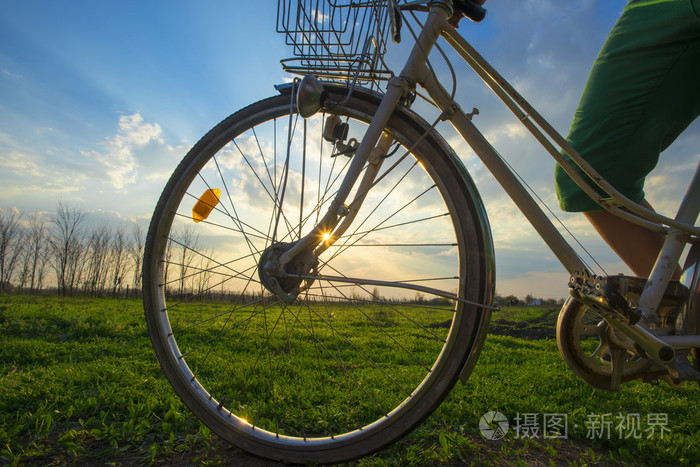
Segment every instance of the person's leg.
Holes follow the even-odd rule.
[[[644,179],[656,164],[660,154],[700,113],[700,20],[692,8],[689,0],[675,0],[660,2],[631,0],[613,29],[593,65],[573,120],[567,140],[586,161],[606,180],[630,200],[636,202],[646,198],[644,191]],[[558,164],[555,175],[560,206],[564,211],[581,212],[600,210],[598,203],[583,192]],[[607,194],[600,189],[601,197],[608,198]],[[562,157],[569,158],[564,151]]]
[[[622,219],[607,211],[592,211],[583,213],[605,241],[635,274],[640,277],[648,278],[664,241],[663,235]],[[650,209],[654,209],[646,200],[642,200],[639,204]],[[680,268],[676,268],[673,279],[680,279]]]
[[[675,0],[660,2],[630,0],[593,66],[572,124],[567,140],[604,178],[631,201],[650,207],[645,200],[644,179],[655,165],[661,152],[700,114],[700,38],[700,19],[693,7],[700,4],[700,0]],[[602,237],[638,277],[648,277],[663,243],[663,236],[621,219],[602,209],[596,200],[589,198],[564,171],[558,164],[555,171],[560,206],[564,211],[583,212]],[[601,198],[609,197],[601,190]]]

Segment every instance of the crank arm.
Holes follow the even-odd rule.
[[[611,361],[611,372],[610,391],[617,391],[622,381],[622,377],[627,350],[623,348],[611,345],[609,346]]]
[[[612,315],[608,313],[600,313],[615,331],[621,333],[630,339],[644,351],[650,359],[660,364],[665,366],[672,362],[675,356],[675,353],[671,345],[659,337],[653,334],[648,330],[638,324],[631,325],[623,322],[617,315]],[[600,312],[600,309],[593,309]]]

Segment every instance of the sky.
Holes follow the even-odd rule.
[[[86,1],[3,0],[0,21],[0,208],[15,208],[24,213],[55,210],[58,200],[87,212],[93,222],[118,224],[133,221],[146,225],[167,178],[190,147],[215,124],[238,109],[275,93],[274,85],[290,80],[278,62],[292,53],[276,31],[276,1],[254,2],[212,0]],[[459,30],[560,133],[566,134],[589,68],[626,1],[620,0],[489,0],[487,20],[479,24],[462,22]],[[567,274],[466,145],[448,128],[440,126],[475,180],[486,205],[496,247],[497,293],[554,298],[567,296]],[[609,274],[629,271],[597,237],[581,215],[562,214],[554,201],[553,162],[464,64],[455,62],[458,100],[463,108],[479,107],[475,123]],[[672,216],[700,155],[700,124],[696,121],[666,153],[646,184],[647,196],[657,209]],[[447,67],[437,58],[435,66],[444,71]],[[395,47],[400,59],[405,45]]]

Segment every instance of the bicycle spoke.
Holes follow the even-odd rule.
[[[254,249],[252,243],[249,238],[248,235],[244,229],[244,223],[240,221],[239,217],[229,191],[228,185],[225,180],[218,162],[216,156],[212,158],[216,166],[219,175],[219,179],[224,187],[233,213],[233,216],[227,212],[228,216],[234,223],[238,227],[244,238],[252,254]],[[207,186],[210,190],[212,188],[208,183]],[[200,176],[206,184],[206,180],[200,175]]]
[[[297,120],[294,118],[294,114],[290,114],[289,118],[288,139],[286,146],[286,155],[282,173],[282,179],[279,186],[279,189],[275,189],[275,203],[277,207],[277,211],[273,210],[273,215],[275,215],[275,221],[272,233],[272,238],[273,244],[277,236],[277,231],[280,219],[282,215],[287,186],[289,171],[289,166],[291,154],[291,144]],[[286,225],[290,230],[290,224]],[[294,125],[292,125],[292,121],[294,121]]]
[[[374,231],[375,228],[379,227],[386,222],[392,218],[419,199],[421,197],[436,187],[433,185],[414,198],[404,205],[399,209],[390,214],[384,219],[367,232],[368,234]],[[361,240],[367,236],[363,235],[350,244],[348,239],[341,246],[328,260],[324,260],[323,264],[329,262],[356,244]],[[362,226],[358,226],[358,230],[359,228]]]
[[[405,392],[407,396],[411,394],[406,389],[402,387],[392,378],[375,362],[363,351],[353,344],[353,342],[346,336],[340,333],[337,334],[344,339],[352,348],[360,353],[365,359],[369,363],[376,369],[380,371],[385,376]],[[358,380],[352,377],[351,373],[346,371],[345,374],[351,377],[358,386],[358,387],[364,391],[367,396],[371,398],[375,405],[386,415],[386,413],[370,395]],[[332,354],[320,341],[316,341],[331,358],[333,358]],[[327,323],[329,328],[333,329],[332,323]],[[317,312],[313,312],[319,317],[322,317]],[[301,321],[297,319],[302,326],[305,327]]]
[[[410,225],[433,220],[441,218],[449,215],[449,213],[444,213],[413,220],[387,226],[373,228],[373,229],[365,231],[358,231],[338,237],[338,239],[344,239],[353,237],[358,236],[363,236],[368,234],[375,233],[380,231],[409,226]]]
[[[443,340],[439,337],[431,331],[430,331],[418,323],[410,317],[397,309],[390,304],[387,305],[407,320],[420,328],[424,331],[430,334],[438,340]],[[361,284],[359,285],[365,292],[369,293],[370,292],[363,288],[365,287]],[[401,281],[407,283],[410,281]],[[334,284],[331,285],[335,288]]]

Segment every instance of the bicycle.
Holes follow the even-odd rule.
[[[478,22],[486,11],[469,1],[405,2],[388,1],[278,0],[278,26],[295,50],[295,57],[282,62],[287,70],[306,77],[277,87],[278,94],[236,112],[207,133],[185,156],[166,186],[155,209],[146,243],[143,276],[145,317],[157,357],[177,394],[201,421],[225,440],[259,456],[291,462],[333,463],[364,456],[402,437],[432,412],[459,379],[465,382],[477,361],[494,307],[494,254],[488,219],[476,186],[454,151],[429,123],[411,109],[419,84],[442,114],[467,141],[571,275],[571,297],[561,310],[557,326],[558,347],[568,366],[590,386],[613,392],[626,380],[666,378],[673,383],[699,380],[700,330],[697,227],[700,176],[697,171],[675,218],[671,219],[631,203],[594,172],[565,141],[446,21],[457,7]],[[559,154],[562,148],[610,195],[604,198],[575,174],[577,182],[605,207],[623,217],[669,235],[650,279],[594,276],[482,134],[434,75],[428,57],[441,36],[479,75],[557,161],[569,167]],[[408,13],[417,21],[417,11],[428,12],[401,74],[395,75],[382,60],[389,36],[398,39]],[[672,269],[690,244],[682,282],[671,282]]]

